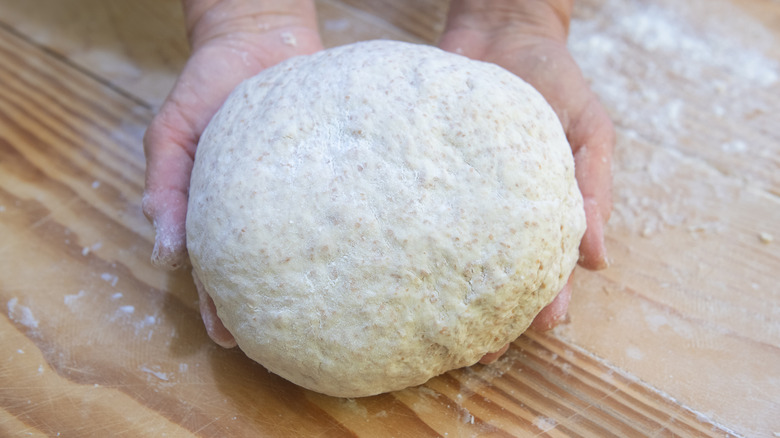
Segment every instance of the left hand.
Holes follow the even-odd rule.
[[[571,0],[453,0],[445,29],[439,44],[442,49],[472,58],[497,64],[517,75],[536,88],[545,98],[557,114],[571,146],[575,162],[575,175],[584,200],[587,228],[581,243],[579,264],[588,269],[602,269],[608,266],[603,231],[612,209],[611,194],[611,159],[614,142],[614,129],[608,114],[588,85],[576,63],[565,46],[572,5]],[[565,318],[571,295],[571,277],[552,303],[545,307],[530,326],[538,330],[549,330]],[[496,352],[485,355],[480,362],[489,363],[496,360],[506,351],[506,347]]]

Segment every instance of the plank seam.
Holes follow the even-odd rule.
[[[27,44],[32,46],[46,55],[85,76],[108,88],[115,93],[139,106],[151,111],[155,111],[155,107],[150,103],[135,95],[107,79],[84,67],[76,63],[64,55],[47,46],[37,43],[26,35],[18,31],[12,26],[4,21],[0,21],[0,30],[4,31]]]

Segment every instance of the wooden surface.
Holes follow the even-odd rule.
[[[303,390],[271,374],[236,350],[223,350],[209,342],[199,318],[196,293],[188,272],[164,273],[150,267],[153,232],[140,211],[144,164],[140,138],[188,55],[177,0],[0,0],[0,305],[0,436],[629,436],[780,436],[780,103],[780,2],[769,0],[582,0],[578,2],[569,46],[614,119],[619,134],[615,160],[615,210],[607,235],[612,267],[598,273],[578,271],[568,322],[551,333],[523,335],[499,363],[449,372],[420,387],[366,399],[335,399]],[[434,44],[446,13],[446,1],[323,0],[317,3],[326,45],[379,37]]]

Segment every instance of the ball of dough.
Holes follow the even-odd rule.
[[[192,173],[187,224],[187,243],[194,270],[216,305],[218,314],[243,351],[270,371],[304,387],[330,395],[350,397],[365,396],[417,385],[448,370],[470,365],[518,337],[564,285],[578,258],[578,247],[586,225],[582,202],[575,179],[572,154],[557,117],[541,95],[519,78],[496,65],[475,61],[428,46],[375,40],[336,48],[308,56],[294,58],[264,71],[238,86],[209,124],[199,144]]]

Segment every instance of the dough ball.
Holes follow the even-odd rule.
[[[470,365],[518,337],[564,285],[578,258],[578,247],[586,225],[581,197],[575,180],[572,154],[557,117],[542,97],[527,83],[496,65],[475,61],[428,46],[373,40],[288,60],[240,84],[210,123],[199,144],[192,173],[187,224],[187,243],[194,271],[215,303],[221,319],[246,354],[274,373],[307,388],[330,395],[350,397],[364,396],[415,386],[445,371]]]

